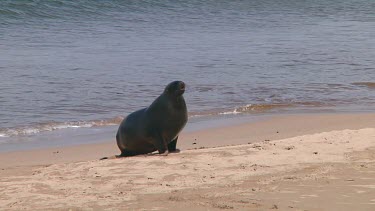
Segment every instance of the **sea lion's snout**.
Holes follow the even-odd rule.
[[[180,91],[185,91],[185,88],[186,86],[184,82],[180,82]]]
[[[177,93],[178,95],[182,95],[185,91],[186,86],[184,82],[180,81],[179,84],[177,91]]]

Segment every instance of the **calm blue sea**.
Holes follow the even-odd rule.
[[[0,5],[0,143],[20,143],[43,139],[47,145],[53,136],[41,136],[49,132],[65,131],[86,133],[96,137],[110,126],[116,127],[123,117],[135,110],[148,106],[163,90],[166,84],[174,80],[181,80],[187,83],[186,99],[191,119],[200,116],[224,116],[228,114],[251,114],[316,111],[375,112],[375,0],[319,0],[313,1],[291,0],[67,0],[1,0]]]

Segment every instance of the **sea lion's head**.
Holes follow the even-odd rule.
[[[167,85],[164,91],[164,93],[165,93],[171,96],[175,96],[177,97],[182,95],[185,91],[185,83],[181,81],[174,81]]]

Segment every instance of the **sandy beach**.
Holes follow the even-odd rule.
[[[119,153],[113,139],[105,143],[4,153],[0,153],[0,210],[227,210],[375,210],[375,114],[306,114],[302,115],[278,115],[253,122],[242,122],[235,124],[190,132],[182,132],[178,145],[182,152],[163,156],[153,154],[126,158],[105,160],[100,161],[99,158]]]

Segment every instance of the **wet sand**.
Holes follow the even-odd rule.
[[[127,158],[98,161],[98,158],[119,153],[114,141],[107,143],[4,153],[0,153],[0,210],[163,210],[221,210],[225,209],[248,210],[375,210],[375,114],[312,114],[310,115],[281,115],[252,122],[182,133],[180,137],[179,145],[182,151],[164,157],[156,154]]]

